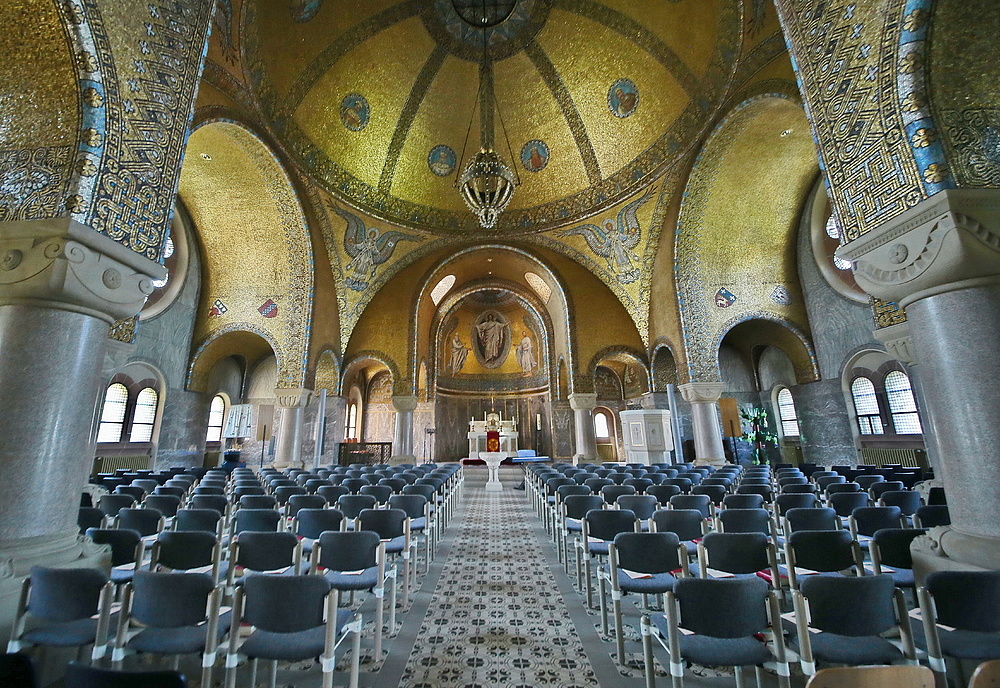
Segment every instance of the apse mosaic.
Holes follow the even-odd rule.
[[[349,130],[353,132],[357,132],[363,130],[368,124],[370,117],[370,108],[367,100],[364,96],[357,93],[351,93],[343,98],[340,105],[340,118],[344,126]]]
[[[626,118],[633,114],[638,106],[639,98],[639,92],[634,82],[626,78],[622,78],[614,82],[609,89],[607,96],[608,105],[609,109],[614,116],[620,118]]]
[[[440,144],[432,148],[428,155],[428,166],[432,173],[440,177],[444,177],[449,175],[455,170],[456,162],[456,153],[449,145]]]
[[[539,172],[547,166],[549,159],[549,148],[545,142],[537,139],[528,142],[522,147],[520,155],[521,163],[524,169],[530,172]]]

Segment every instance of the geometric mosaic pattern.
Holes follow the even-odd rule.
[[[478,480],[466,479],[464,514],[452,526],[462,525],[455,538],[402,677],[399,688],[512,687],[549,686],[553,688],[587,688],[599,685],[532,526],[533,514],[526,506],[524,492],[512,490],[508,484],[502,493],[486,493]],[[467,479],[478,473],[467,470]]]

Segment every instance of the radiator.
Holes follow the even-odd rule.
[[[150,455],[130,455],[126,456],[116,456],[96,457],[93,466],[92,475],[96,475],[100,473],[114,473],[117,469],[134,470],[143,470],[149,468],[150,460]]]
[[[867,465],[875,465],[880,467],[886,464],[896,464],[907,467],[920,468],[922,467],[920,459],[924,454],[923,450],[896,448],[862,448],[861,453],[863,463]],[[918,451],[921,456],[918,459]]]

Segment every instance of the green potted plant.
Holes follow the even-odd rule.
[[[776,433],[769,430],[767,411],[762,407],[748,406],[739,410],[744,432],[741,439],[751,445],[752,461],[755,464],[767,463],[767,450],[771,447],[777,445],[778,438]]]

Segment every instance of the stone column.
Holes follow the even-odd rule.
[[[848,411],[842,385],[840,379],[825,379],[795,386],[791,388],[800,427],[800,438],[804,462],[822,465],[854,465],[858,463],[859,455],[852,429],[852,419]]]
[[[597,401],[597,394],[569,394],[569,402],[573,412],[575,444],[575,453],[573,457],[574,464],[578,464],[582,461],[596,461],[598,457],[596,434],[592,413]]]
[[[104,550],[79,537],[76,522],[81,489],[88,479],[94,457],[93,428],[96,408],[102,396],[101,361],[105,353],[109,324],[139,312],[147,295],[153,291],[152,279],[162,279],[164,268],[85,226],[65,218],[0,223],[0,418],[4,419],[0,440],[0,593],[0,628],[11,618],[21,578],[32,565],[59,566],[97,566]]]
[[[303,462],[301,456],[303,421],[303,412],[312,394],[311,390],[299,388],[275,389],[275,395],[279,412],[279,423],[275,446],[274,468],[281,470],[288,468],[303,468]]]
[[[695,445],[696,464],[707,465],[705,464],[720,465],[725,463],[725,455],[722,440],[722,433],[717,402],[721,396],[723,389],[722,382],[691,382],[677,386],[684,400],[691,404],[692,426]]]
[[[413,413],[417,406],[417,396],[392,396],[392,404],[396,413],[395,418],[393,445],[392,449],[393,456],[402,456],[413,457]]]
[[[1000,446],[1000,426],[994,421],[1000,414],[1000,360],[995,354],[995,343],[1000,340],[1000,190],[945,190],[837,250],[840,256],[855,263],[855,275],[860,287],[881,299],[896,302],[906,309],[915,360],[919,362],[926,414],[925,441],[937,458],[936,472],[947,492],[952,526],[932,533],[933,542],[915,543],[915,566],[922,571],[939,568],[1000,568],[1000,464],[993,455],[993,448]]]

